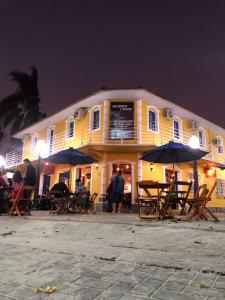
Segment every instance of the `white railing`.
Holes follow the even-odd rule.
[[[66,132],[61,132],[54,135],[54,139],[51,145],[47,139],[45,141],[49,149],[49,155],[53,154],[70,147],[78,148],[90,145],[125,145],[136,146],[140,145],[145,146],[147,151],[147,146],[159,146],[167,143],[172,140],[188,145],[191,137],[194,133],[183,131],[180,135],[180,139],[175,138],[173,129],[168,126],[160,126],[158,131],[147,131],[147,124],[144,130],[140,131],[140,126],[134,126],[133,130],[127,131],[122,127],[118,130],[114,130],[107,129],[104,133],[100,130],[91,131],[88,129],[83,128],[71,138],[66,138]],[[218,153],[216,147],[209,141],[207,135],[205,138],[205,145],[204,149],[210,153],[204,159],[216,162],[223,163],[225,160],[225,156]],[[18,149],[18,150],[11,152],[6,155],[6,165],[9,167],[22,163],[23,157],[23,149]],[[32,152],[31,160],[37,159],[37,155]]]
[[[6,168],[7,168],[18,165],[23,163],[23,148],[20,148],[16,150],[8,153],[6,155],[5,164]]]

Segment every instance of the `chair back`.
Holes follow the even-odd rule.
[[[99,193],[93,193],[89,200],[90,203],[94,203],[96,198],[97,198],[98,194]]]
[[[140,198],[139,189],[142,188],[145,192],[147,195],[147,197],[151,198],[152,196],[149,190],[150,187],[155,185],[156,186],[158,185],[158,181],[146,180],[142,180],[144,181],[140,181],[136,183],[137,193],[138,200]],[[159,194],[159,188],[157,188],[158,196]]]
[[[217,183],[215,182],[208,194],[207,197],[209,202],[211,199],[211,197],[216,187]]]
[[[63,192],[58,190],[52,190],[48,193],[50,194],[52,198],[64,198]]]
[[[189,182],[185,181],[175,181],[174,184],[176,187],[176,191],[178,191],[179,193],[178,186],[186,187],[186,189],[184,192],[183,190],[181,191],[183,195],[182,194],[182,198],[187,199],[188,199],[191,189],[192,185],[192,181]]]

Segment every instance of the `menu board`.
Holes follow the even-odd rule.
[[[126,140],[130,140],[134,139],[134,103],[132,102],[111,102],[110,111],[110,139],[113,140],[119,140],[121,139]]]

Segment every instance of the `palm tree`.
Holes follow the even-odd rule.
[[[15,71],[8,73],[12,81],[16,82],[18,86],[16,92],[4,98],[0,102],[0,140],[4,137],[6,128],[10,128],[10,133],[13,134],[22,129],[40,120],[47,115],[43,112],[42,113],[40,106],[39,107],[40,102],[38,86],[38,73],[36,67],[31,66],[31,74],[23,72]]]

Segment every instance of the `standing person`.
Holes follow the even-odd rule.
[[[121,211],[123,197],[124,193],[124,189],[125,181],[123,177],[122,176],[122,172],[120,169],[117,174],[114,178],[113,183],[113,212],[115,215],[117,206],[118,206],[118,213],[122,212]]]
[[[112,206],[113,194],[113,182],[114,178],[112,175],[110,182],[110,183],[106,191],[107,198],[108,202],[107,212],[111,213],[113,210],[112,208],[113,204]]]
[[[24,162],[27,168],[26,173],[26,175],[24,179],[24,185],[33,186],[35,186],[36,180],[36,171],[34,167],[32,165],[29,159],[24,159]]]
[[[4,200],[4,192],[3,188],[6,188],[7,187],[7,183],[5,181],[3,177],[3,174],[1,170],[0,171],[0,214],[4,213],[3,212]]]

